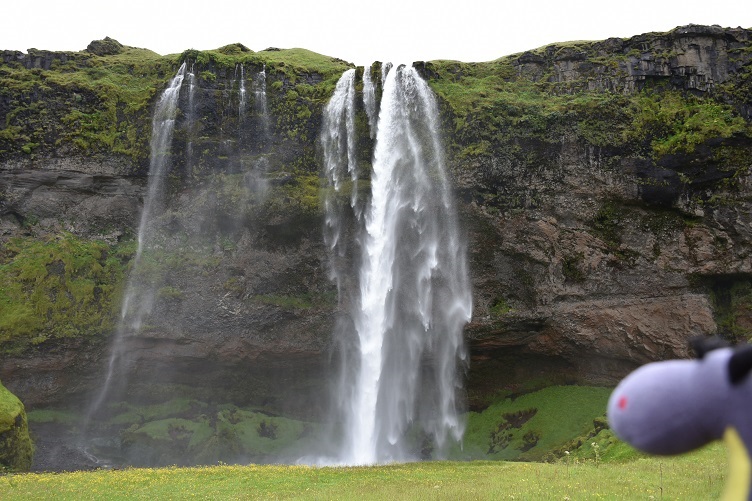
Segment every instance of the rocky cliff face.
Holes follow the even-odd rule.
[[[490,63],[495,69],[449,63],[428,63],[424,70],[446,101],[458,191],[465,204],[475,282],[475,318],[467,330],[475,354],[478,385],[494,373],[496,381],[512,381],[557,373],[566,380],[609,385],[636,365],[657,359],[687,356],[687,338],[716,333],[729,337],[747,338],[750,313],[750,170],[752,151],[749,134],[749,95],[738,91],[750,84],[750,31],[690,26],[667,33],[543,48]],[[482,78],[494,85],[498,95],[478,95],[470,106],[456,99],[454,86]],[[524,98],[508,97],[515,85],[528,95]],[[723,130],[712,127],[723,122]]]
[[[441,100],[449,162],[467,238],[474,289],[474,318],[466,330],[471,356],[468,392],[472,406],[480,407],[493,396],[559,381],[611,385],[636,365],[655,359],[686,356],[687,337],[717,333],[736,339],[749,336],[752,274],[750,221],[752,146],[750,127],[752,60],[749,30],[689,26],[666,33],[595,42],[554,45],[487,63],[416,63]],[[198,90],[191,108],[185,91],[172,152],[168,210],[158,223],[164,230],[164,255],[156,256],[151,272],[161,280],[154,309],[143,332],[130,340],[130,371],[141,375],[133,392],[154,393],[153,380],[165,383],[161,394],[188,387],[197,397],[232,399],[295,415],[314,413],[324,404],[320,399],[331,358],[330,335],[337,308],[336,293],[327,276],[319,195],[317,140],[323,106],[345,64],[328,58],[302,63],[287,51],[251,53],[239,45],[214,52],[187,52],[179,57],[194,64]],[[14,314],[0,323],[0,340],[4,347],[0,379],[31,408],[86,397],[102,380],[108,336],[113,330],[147,181],[149,116],[156,96],[179,62],[116,48],[115,54],[4,54],[0,103],[0,233],[3,272],[21,286],[5,293],[1,307]],[[268,138],[258,132],[265,127],[259,109],[240,117],[239,63],[250,76],[267,68]],[[103,318],[95,327],[60,329],[60,323],[30,323],[18,304],[36,304],[33,315],[60,319],[80,308],[94,308]],[[112,272],[104,276],[95,265],[77,267],[52,256],[67,237],[78,245],[98,239],[107,249],[79,251]],[[95,92],[97,79],[124,65],[115,101]],[[56,278],[45,299],[33,296],[34,286]],[[77,295],[78,279],[91,281],[90,299]],[[148,74],[147,88],[136,92],[132,74]],[[65,308],[49,298],[64,293],[75,299]],[[359,147],[365,160],[372,146],[366,141]],[[366,127],[365,111],[359,112],[357,125]],[[47,253],[33,251],[43,241]]]

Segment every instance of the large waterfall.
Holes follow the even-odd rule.
[[[450,440],[460,441],[463,431],[460,398],[464,358],[462,328],[471,315],[471,301],[465,255],[446,173],[439,134],[439,117],[435,97],[413,67],[382,67],[383,83],[367,201],[358,200],[358,180],[365,174],[358,169],[354,118],[359,108],[355,95],[355,70],[344,73],[326,110],[322,138],[326,173],[330,187],[326,202],[327,218],[326,237],[331,253],[331,271],[340,293],[340,308],[345,311],[337,329],[342,353],[337,422],[341,422],[342,445],[335,462],[347,464],[366,464],[441,456]],[[364,106],[371,116],[375,107],[370,71],[364,78]]]

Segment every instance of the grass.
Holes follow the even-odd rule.
[[[17,474],[0,477],[0,498],[8,500],[21,499],[256,499],[581,499],[717,499],[723,490],[725,454],[722,444],[716,443],[691,454],[668,458],[643,458],[626,462],[517,463],[513,462],[429,462],[366,467],[324,467],[260,465],[180,468],[105,470],[56,474]]]
[[[312,112],[309,106],[319,107],[328,100],[341,73],[352,65],[341,60],[302,49],[294,49],[254,52],[235,44],[215,50],[204,51],[188,50],[180,54],[162,56],[146,49],[125,47],[117,54],[98,56],[85,52],[58,53],[49,69],[28,68],[16,63],[0,63],[0,97],[6,104],[0,117],[0,157],[17,155],[32,156],[55,151],[59,154],[111,155],[118,154],[143,163],[148,156],[151,105],[183,60],[196,64],[200,77],[212,85],[217,79],[240,64],[250,65],[258,70],[265,66],[269,75],[272,91],[285,82],[291,87],[296,85],[296,95],[305,94],[305,99],[281,100],[279,106],[289,113],[291,119],[306,122]],[[297,130],[296,126],[288,124],[286,129]],[[286,95],[291,89],[284,88],[282,94]]]
[[[148,148],[148,135],[143,132],[149,126],[148,111],[151,102],[176,64],[175,57],[164,57],[147,50],[127,47],[121,54],[98,57],[87,53],[69,53],[67,62],[55,61],[49,70],[27,69],[17,65],[0,65],[0,94],[8,100],[10,111],[5,117],[6,133],[0,140],[0,150],[12,151],[14,143],[29,155],[41,145],[56,148],[68,143],[85,153],[113,152],[139,159]]]
[[[582,440],[595,433],[594,420],[603,416],[610,391],[608,388],[577,386],[552,386],[514,399],[509,398],[496,402],[480,413],[468,412],[468,422],[465,434],[463,450],[453,450],[450,457],[456,459],[474,459],[539,460],[553,451],[566,447],[574,441]]]
[[[542,77],[537,79],[523,75],[513,64],[515,55],[484,63],[462,63],[454,61],[433,61],[427,64],[430,85],[451,113],[457,141],[463,145],[460,149],[462,156],[487,156],[522,137],[557,143],[562,133],[575,134],[591,145],[601,147],[627,146],[655,159],[677,154],[692,154],[700,145],[713,141],[727,140],[733,136],[751,136],[752,129],[736,109],[714,93],[701,97],[671,89],[663,85],[647,85],[645,89],[628,94],[588,89],[587,80],[592,77],[585,68],[579,80],[557,83]],[[560,43],[543,49],[548,50],[560,46],[561,50],[590,47],[593,43],[577,42],[569,48]],[[606,73],[618,78],[620,70],[608,69]],[[614,63],[619,59],[619,54],[609,54]],[[546,71],[552,71],[552,66],[544,66]]]

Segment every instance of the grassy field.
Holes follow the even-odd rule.
[[[641,458],[625,462],[616,462],[563,460],[556,463],[483,462],[429,462],[370,467],[244,466],[223,465],[195,468],[134,469],[52,474],[11,474],[0,477],[0,499],[189,499],[544,499],[717,499],[722,491],[726,470],[725,448],[717,443],[691,454],[669,458]]]

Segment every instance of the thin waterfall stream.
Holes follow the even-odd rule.
[[[178,101],[181,87],[186,74],[186,63],[184,62],[160,97],[155,109],[152,122],[152,134],[150,144],[150,162],[148,187],[140,220],[137,241],[137,248],[133,261],[133,270],[125,290],[121,310],[120,320],[113,339],[105,379],[99,392],[90,405],[87,417],[87,423],[100,409],[112,389],[114,375],[118,366],[124,364],[124,338],[139,329],[143,320],[153,305],[155,291],[141,283],[136,277],[135,271],[139,270],[144,249],[152,235],[150,223],[156,214],[163,210],[165,177],[169,168],[170,150],[176,119]],[[190,98],[193,99],[194,80],[192,71],[189,76],[191,88]]]

